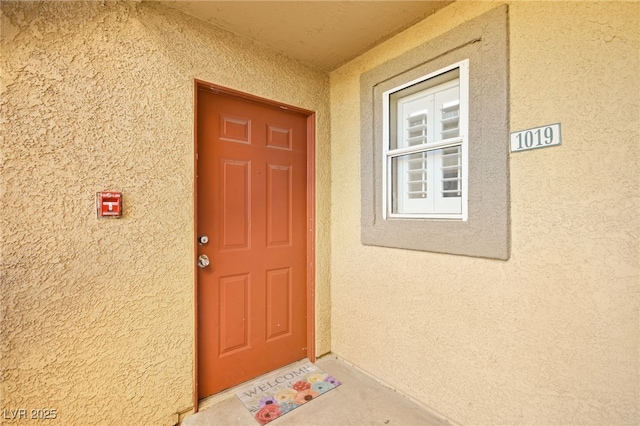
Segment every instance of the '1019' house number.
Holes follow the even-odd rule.
[[[561,144],[561,130],[560,123],[553,124],[544,126],[511,133],[510,142],[510,152],[517,152],[526,150],[556,146]]]

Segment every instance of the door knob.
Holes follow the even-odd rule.
[[[202,254],[198,257],[197,261],[198,267],[202,268],[206,268],[210,263],[210,261],[207,255],[206,254]]]

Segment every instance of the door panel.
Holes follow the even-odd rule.
[[[266,319],[266,336],[268,342],[277,338],[290,335],[291,331],[291,326],[292,310],[291,301],[292,297],[291,268],[286,268],[277,270],[267,271],[266,278],[267,301],[266,310],[267,314]]]
[[[219,356],[226,355],[233,352],[249,348],[249,339],[248,324],[250,320],[251,311],[249,309],[250,298],[249,294],[250,284],[250,278],[248,274],[236,275],[238,276],[221,277],[219,281],[220,302],[219,306],[220,340]],[[244,320],[249,317],[249,321]]]
[[[221,239],[220,244],[220,250],[249,249],[250,201],[250,163],[243,161],[235,161],[221,158],[220,177],[219,175],[221,190],[219,202],[220,206],[221,223],[219,235]]]
[[[291,167],[274,165],[268,164],[267,192],[267,246],[271,247],[279,245],[290,245],[290,234],[292,225],[291,216],[292,199],[291,201],[292,178]]]
[[[198,255],[205,254],[212,260],[210,266],[198,270],[198,379],[199,398],[203,398],[305,357],[307,344],[306,298],[307,272],[307,224],[307,139],[306,119],[304,115],[212,92],[203,88],[198,93],[197,122],[198,164],[198,235],[207,235],[210,242],[198,246]]]

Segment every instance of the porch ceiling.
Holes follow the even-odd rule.
[[[212,1],[156,0],[207,22],[262,44],[272,49],[316,68],[331,71],[442,8],[455,0],[417,1],[265,1]]]

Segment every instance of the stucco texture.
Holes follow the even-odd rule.
[[[639,2],[473,2],[459,1],[331,73],[332,243],[332,351],[453,421],[464,424],[613,425],[640,424],[639,245],[640,232],[639,119]],[[560,122],[562,126],[562,146],[510,154],[511,258],[505,261],[367,246],[360,243],[360,78],[363,73],[500,5],[508,3],[510,56],[510,128],[514,131]]]
[[[0,409],[57,409],[56,424],[173,425],[181,412],[192,408],[194,341],[194,78],[317,112],[317,231],[316,298],[317,353],[330,351],[329,248],[329,77],[243,39],[158,4],[142,2],[1,2],[0,77],[1,172]],[[95,192],[116,189],[124,193],[124,218],[97,220],[95,209]]]

